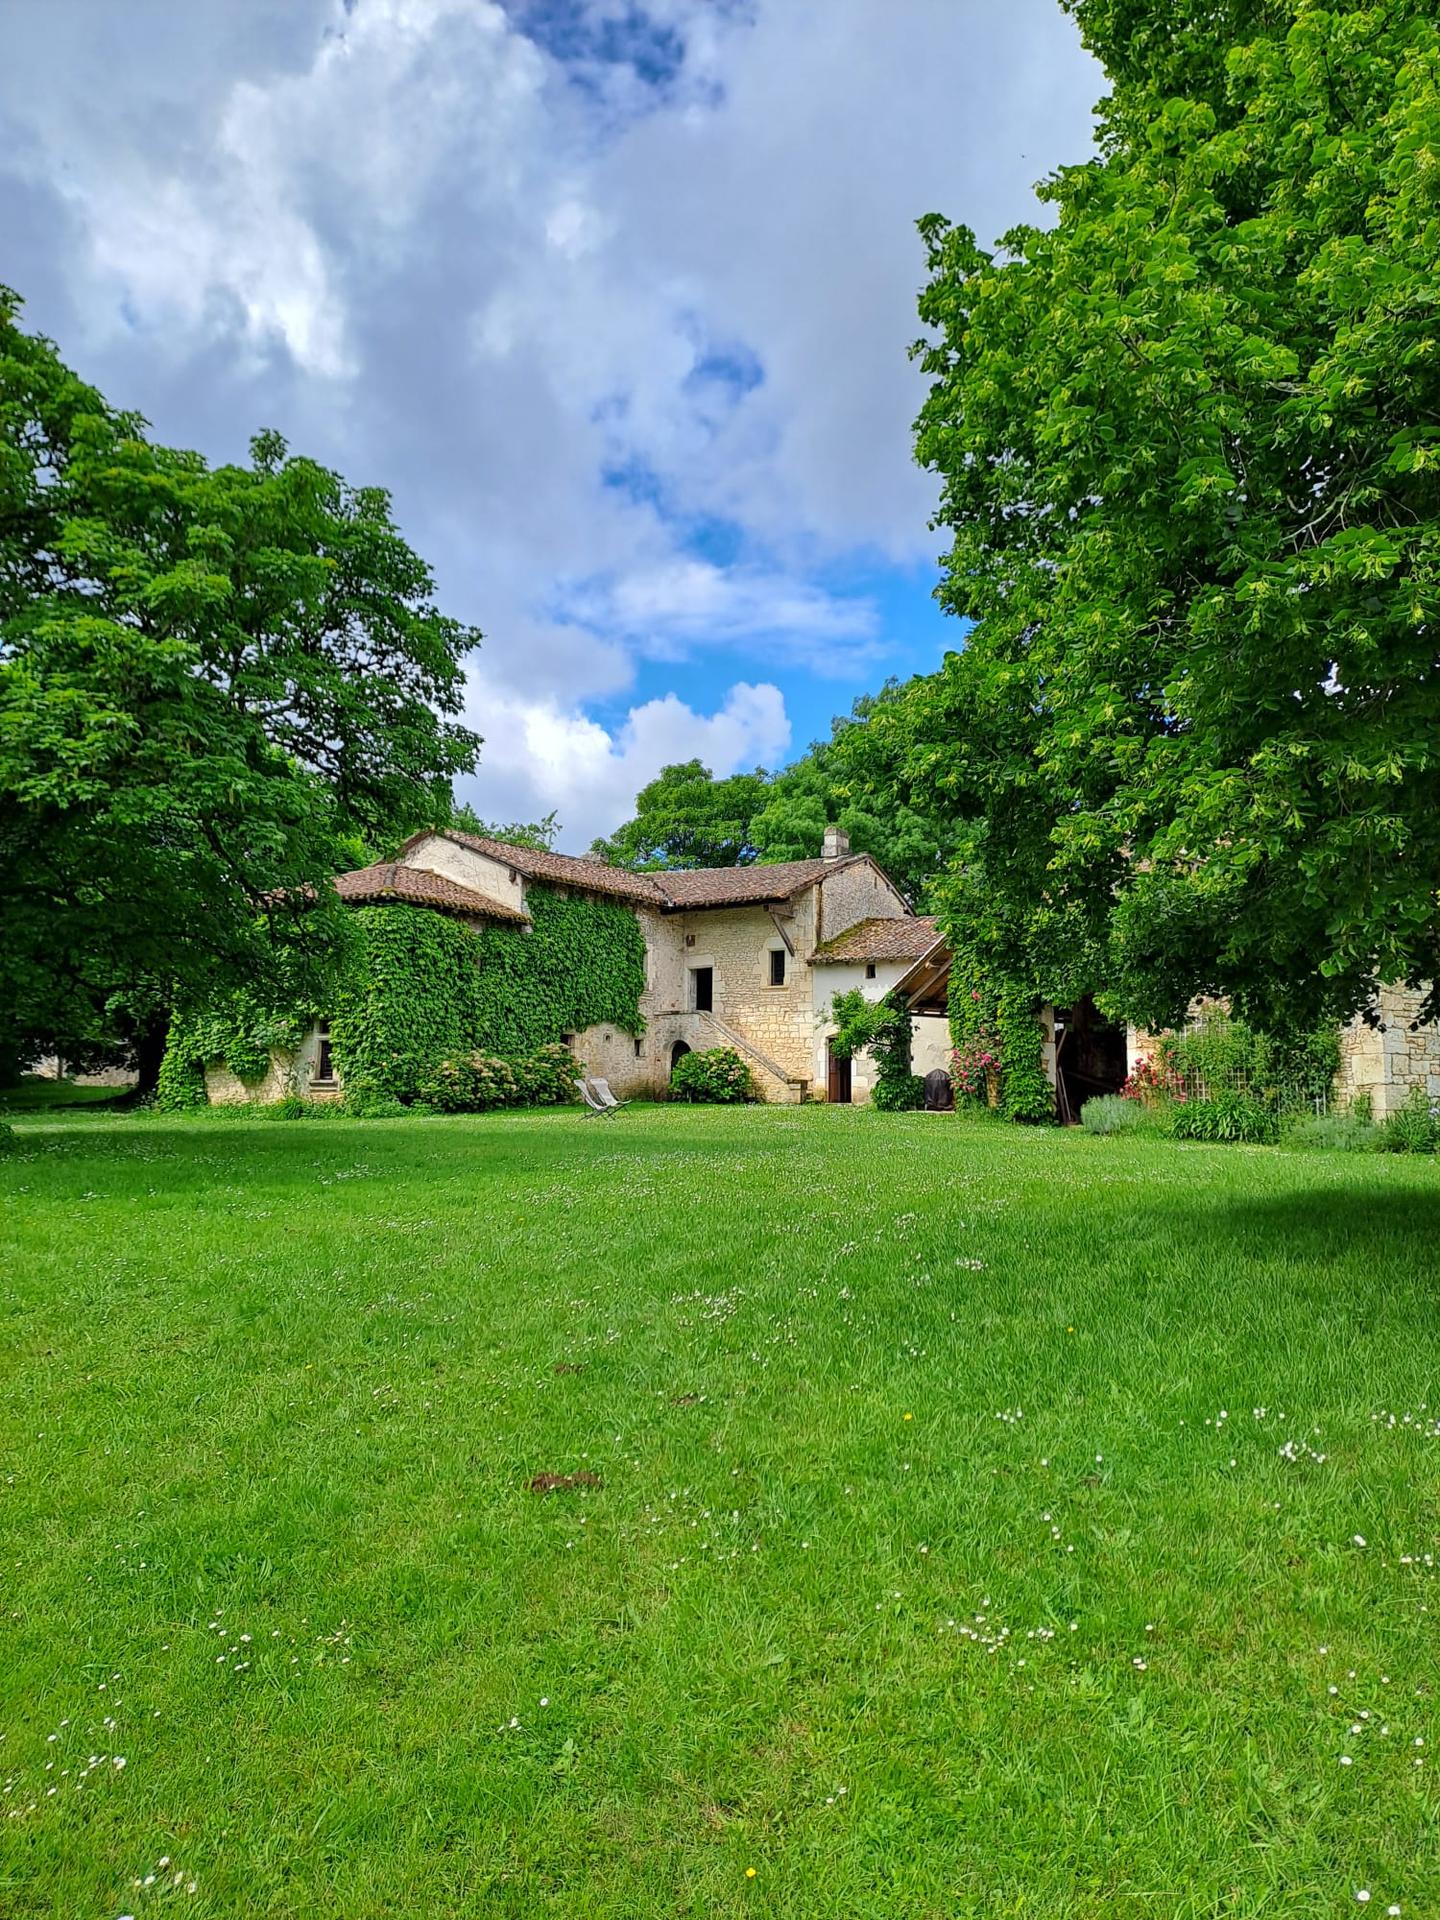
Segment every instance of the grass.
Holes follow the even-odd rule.
[[[323,1124],[19,1115],[0,1182],[0,1914],[19,1916],[675,1916],[1296,1916],[1440,1912],[1435,1686],[1440,1679],[1440,1448],[1434,1409],[1440,1170],[1427,1162],[1028,1132],[917,1114],[664,1109],[593,1123],[572,1114]],[[592,1476],[602,1484],[534,1493],[537,1475]]]
[[[112,1106],[125,1095],[126,1088],[98,1085],[84,1085],[68,1080],[57,1081],[38,1076],[27,1076],[16,1085],[0,1088],[0,1121],[17,1112],[37,1112],[58,1109],[104,1109]]]

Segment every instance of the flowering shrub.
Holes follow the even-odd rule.
[[[435,1063],[419,1082],[418,1095],[424,1103],[442,1112],[482,1112],[499,1108],[559,1104],[571,1100],[578,1078],[578,1066],[567,1048],[556,1044],[539,1048],[535,1053],[513,1061],[478,1052],[450,1057]]]
[[[1054,1090],[1043,1064],[1044,1031],[1039,1016],[1040,996],[1030,982],[1004,977],[987,977],[974,951],[957,947],[952,962],[948,1009],[954,1048],[949,1063],[957,1099],[992,1100],[1007,1118],[1028,1123],[1046,1123],[1055,1118]]]
[[[988,1026],[982,1026],[960,1045],[953,1049],[950,1056],[950,1075],[958,1097],[984,1100],[987,1096],[988,1076],[1000,1073],[1002,1063],[999,1040]]]
[[[670,1081],[670,1093],[675,1100],[695,1103],[737,1104],[754,1102],[757,1098],[749,1068],[733,1049],[718,1048],[705,1051],[693,1051],[681,1056],[673,1068]]]
[[[1163,1055],[1158,1058],[1141,1056],[1119,1091],[1122,1098],[1155,1107],[1167,1101],[1185,1102],[1186,1088],[1183,1076]]]

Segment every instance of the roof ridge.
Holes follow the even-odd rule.
[[[864,861],[876,866],[872,855],[860,851],[834,860],[818,855],[795,861],[695,868],[674,868],[642,873],[599,858],[565,854],[449,827],[435,827],[414,834],[400,850],[402,856],[431,836],[446,838],[540,881],[551,881],[652,906],[661,912],[758,903],[790,897],[822,878]],[[773,886],[764,876],[775,876]]]

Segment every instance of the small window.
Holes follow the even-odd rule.
[[[634,1052],[636,1060],[644,1057],[644,1044],[642,1039],[638,1038],[634,1040]]]
[[[876,962],[867,962],[865,969],[865,978],[868,980],[874,980],[877,976]]]
[[[560,1044],[566,1048],[573,1051],[576,1039],[576,1034],[572,1032],[567,1033],[562,1033],[560,1037]]]
[[[327,1021],[320,1021],[317,1027],[319,1039],[315,1074],[314,1078],[325,1083],[334,1079],[334,1071],[330,1034]]]
[[[786,979],[786,952],[782,947],[769,951],[769,985],[774,986],[784,986]]]

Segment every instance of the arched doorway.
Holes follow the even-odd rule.
[[[670,1053],[670,1069],[672,1073],[678,1061],[692,1050],[686,1042],[681,1040],[674,1043]]]

